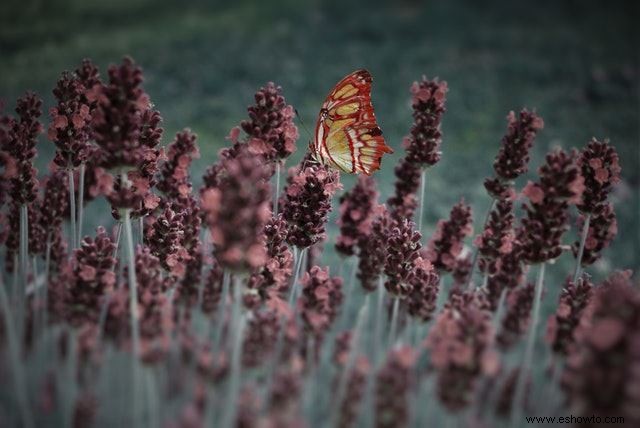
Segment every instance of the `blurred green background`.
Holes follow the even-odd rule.
[[[393,166],[402,154],[400,142],[411,126],[409,85],[424,74],[448,81],[450,89],[443,125],[443,160],[428,173],[426,232],[432,231],[435,223],[462,196],[475,205],[476,231],[490,202],[481,183],[492,171],[492,162],[505,129],[507,112],[525,107],[537,109],[547,124],[536,142],[529,179],[546,151],[556,146],[581,148],[592,136],[611,139],[621,155],[624,179],[614,195],[619,221],[619,235],[603,261],[590,270],[600,277],[613,267],[639,268],[639,185],[639,8],[634,1],[443,2],[397,1],[392,2],[296,1],[229,2],[134,0],[89,1],[85,0],[32,1],[4,0],[0,6],[0,95],[12,109],[15,98],[30,88],[45,97],[47,109],[52,103],[51,91],[61,71],[75,68],[84,57],[91,57],[102,69],[129,53],[145,68],[146,88],[164,117],[165,145],[177,130],[190,126],[199,136],[202,158],[195,164],[194,177],[197,182],[207,165],[213,162],[230,128],[242,120],[257,88],[271,80],[283,86],[287,101],[297,107],[308,128],[313,128],[319,106],[332,85],[355,68],[368,68],[374,76],[373,98],[379,121],[395,154],[385,158],[378,179],[385,200],[393,186]],[[39,166],[42,172],[53,151],[51,143],[42,138]],[[302,128],[296,161],[305,150],[309,137]],[[108,220],[108,210],[95,209],[94,224]],[[572,260],[567,255],[560,264],[568,268]],[[351,187],[352,177],[345,177],[345,188]]]

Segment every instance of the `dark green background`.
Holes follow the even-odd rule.
[[[482,186],[505,129],[507,111],[523,107],[536,108],[547,124],[536,142],[532,163],[534,171],[545,152],[553,147],[581,147],[593,136],[610,139],[621,155],[624,179],[614,197],[619,218],[619,235],[604,261],[591,270],[597,277],[616,267],[638,267],[639,225],[638,221],[639,151],[638,7],[632,1],[442,2],[397,1],[392,3],[328,1],[192,2],[138,0],[82,1],[4,1],[0,7],[0,95],[12,109],[15,98],[30,88],[45,96],[47,108],[52,104],[51,90],[61,70],[75,68],[83,57],[92,57],[102,69],[129,53],[144,67],[148,92],[165,118],[165,144],[179,128],[190,127],[199,134],[202,157],[193,171],[197,181],[207,164],[213,162],[228,130],[242,119],[256,89],[270,79],[283,86],[286,99],[296,107],[311,129],[323,97],[338,79],[356,68],[367,67],[374,76],[373,100],[380,123],[395,154],[384,159],[382,171],[377,175],[385,199],[393,185],[393,165],[402,154],[400,142],[411,126],[409,85],[423,74],[448,81],[450,89],[443,125],[443,160],[428,173],[426,231],[462,196],[474,203],[477,224],[489,202]],[[39,166],[42,171],[52,152],[52,143],[42,139]],[[95,209],[91,221],[108,221],[108,211]],[[296,160],[306,147],[308,136],[302,128]],[[567,256],[561,266],[571,264]],[[345,178],[346,188],[353,182]]]

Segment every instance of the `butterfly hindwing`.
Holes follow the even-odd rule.
[[[316,139],[314,147],[318,160],[348,173],[364,173],[368,175],[380,168],[380,161],[384,153],[392,153],[391,149],[386,145],[380,128],[377,124],[370,96],[372,79],[370,73],[365,70],[358,70],[343,78],[335,87],[327,97],[322,107],[316,128]]]

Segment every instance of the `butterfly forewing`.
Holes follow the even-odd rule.
[[[338,83],[327,97],[322,106],[316,127],[316,133],[314,147],[318,160],[346,172],[371,174],[380,167],[380,161],[384,153],[392,153],[391,149],[385,144],[381,129],[377,124],[371,100],[371,85],[372,79],[370,73],[365,70],[358,70],[345,77]]]

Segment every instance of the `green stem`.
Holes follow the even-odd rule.
[[[82,241],[83,217],[84,194],[85,180],[85,171],[86,167],[85,163],[81,163],[79,171],[79,182],[78,199],[79,197],[78,205],[77,238],[77,242],[76,247],[80,247],[81,239]]]
[[[384,283],[384,279],[382,275],[378,278],[378,287],[377,291],[378,297],[376,305],[374,333],[374,348],[373,352],[374,358],[374,365],[377,365],[380,361],[380,356],[382,344],[382,330],[383,315],[382,317],[384,302],[384,296],[385,292]]]
[[[573,278],[573,283],[575,284],[581,272],[581,264],[584,252],[586,240],[587,239],[590,223],[591,218],[591,214],[587,214],[585,217],[580,240],[579,249],[576,261]]]
[[[426,168],[423,168],[421,172],[420,187],[420,201],[418,217],[418,232],[422,233],[423,218],[424,208],[425,197],[426,177]]]
[[[131,220],[130,215],[132,210],[124,209],[124,228],[126,241],[128,260],[128,273],[130,312],[130,318],[132,333],[132,346],[133,350],[132,367],[132,388],[133,392],[132,397],[132,422],[134,426],[137,424],[138,410],[138,386],[139,382],[138,369],[138,359],[140,355],[138,320],[138,305],[135,258]]]
[[[20,288],[17,293],[18,298],[17,317],[17,325],[18,337],[22,337],[22,328],[25,314],[26,296],[26,292],[28,284],[28,253],[29,249],[28,232],[28,208],[26,204],[20,205],[20,235],[19,252]]]
[[[77,232],[76,215],[75,193],[74,172],[70,164],[68,170],[68,185],[69,193],[70,215],[70,223],[71,221],[70,230],[70,245],[72,250],[77,248],[77,240],[76,236]],[[74,251],[70,251],[70,255],[72,255]]]
[[[399,304],[400,300],[398,297],[394,297],[393,300],[391,323],[388,342],[388,346],[391,347],[395,344],[397,325],[398,320]]]
[[[7,335],[7,342],[15,390],[17,398],[23,426],[29,428],[33,426],[32,416],[29,407],[25,375],[20,354],[20,348],[19,333],[14,322],[14,317],[11,312],[9,302],[1,276],[0,278],[0,306],[4,315],[5,334]]]
[[[235,423],[237,412],[237,402],[240,386],[243,338],[244,334],[245,319],[241,312],[242,288],[242,282],[236,275],[234,283],[233,290],[234,299],[232,309],[232,324],[230,330],[231,336],[233,339],[231,351],[231,360],[230,375],[227,392],[226,396],[227,400],[222,419],[222,428],[231,428]]]
[[[275,218],[278,214],[279,197],[280,189],[280,184],[281,166],[280,161],[276,161],[275,182],[275,188],[273,204],[273,214]]]
[[[288,301],[290,306],[294,305],[297,294],[297,287],[298,281],[300,274],[301,268],[306,254],[307,248],[303,248],[305,249],[300,250],[296,259],[295,274],[291,288],[289,297]]]
[[[528,328],[528,334],[523,362],[520,368],[518,376],[514,395],[513,408],[511,416],[511,425],[516,426],[521,422],[521,418],[523,411],[524,402],[528,373],[531,366],[533,355],[535,348],[535,342],[537,334],[537,326],[539,322],[541,302],[541,298],[544,285],[545,263],[543,262],[540,266],[535,288],[534,303],[531,317],[531,321]]]

